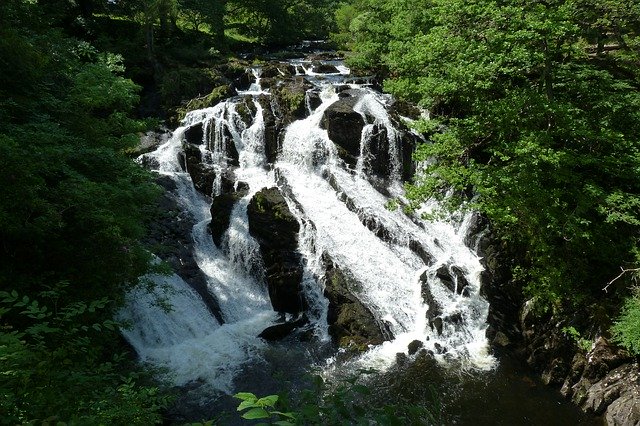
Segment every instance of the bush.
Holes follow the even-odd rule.
[[[640,355],[640,289],[636,289],[633,296],[627,299],[625,303],[620,316],[611,329],[615,341],[626,348],[634,355]]]

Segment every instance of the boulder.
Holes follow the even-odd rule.
[[[263,110],[264,127],[265,149],[265,153],[267,161],[269,164],[275,163],[277,156],[279,147],[278,140],[280,132],[283,129],[281,120],[278,120],[273,111],[271,103],[271,97],[266,95],[261,95],[257,98]]]
[[[247,186],[241,182],[239,182],[235,190],[223,193],[213,198],[210,210],[212,219],[209,225],[209,231],[211,232],[212,238],[217,247],[221,248],[222,237],[230,225],[230,220],[233,208],[237,202],[247,194],[248,190]]]
[[[276,88],[272,91],[272,95],[276,100],[278,107],[279,116],[283,126],[285,126],[295,120],[304,118],[307,114],[306,101],[306,96],[307,88],[302,78],[298,78]]]
[[[360,113],[354,111],[354,107],[360,98],[349,91],[345,91],[346,96],[341,98],[328,107],[325,111],[320,125],[327,130],[328,136],[334,143],[338,149],[339,156],[348,164],[355,168],[360,152],[360,146],[361,136],[365,123],[364,119]]]
[[[436,330],[440,336],[442,334],[443,326],[443,321],[441,317],[443,313],[442,307],[434,297],[429,286],[428,279],[428,271],[426,271],[420,276],[422,298],[424,302],[428,307],[426,314],[426,317],[432,330]]]
[[[259,244],[265,270],[265,276],[272,305],[275,311],[297,314],[304,310],[305,304],[303,298],[301,284],[303,271],[301,254],[297,251],[298,241],[299,223],[290,211],[284,198],[280,191],[276,187],[262,189],[253,196],[248,206],[247,211],[249,223],[249,231]]]
[[[194,186],[198,191],[207,196],[212,196],[214,183],[219,173],[221,173],[220,179],[223,193],[230,191],[233,186],[234,179],[232,171],[228,169],[222,171],[210,164],[203,162],[203,157],[199,147],[187,142],[183,142],[183,158],[181,162],[183,167],[189,174],[192,180]]]
[[[413,355],[417,353],[424,345],[425,344],[421,341],[419,340],[415,340],[408,344],[408,353],[409,355]]]
[[[185,129],[184,134],[184,140],[188,143],[194,145],[201,145],[203,142],[203,135],[204,137],[203,128],[203,123],[199,122]]]
[[[613,345],[606,339],[600,336],[596,340],[591,351],[588,352],[585,369],[582,376],[593,381],[599,380],[610,371],[627,362],[631,359],[629,352],[617,346]]]
[[[306,98],[305,102],[311,110],[310,112],[314,111],[316,109],[322,104],[322,100],[320,97],[319,93],[315,91],[311,92],[307,91],[309,92],[306,92]]]
[[[423,244],[416,240],[411,239],[409,243],[409,249],[419,256],[422,259],[426,266],[431,266],[435,263],[435,259],[433,255],[427,250]]]
[[[407,130],[402,132],[401,141],[402,171],[401,179],[406,182],[411,180],[414,176],[416,171],[416,163],[413,159],[413,156],[417,147],[422,141],[420,138]]]
[[[455,265],[450,268],[443,264],[436,272],[436,277],[451,291],[457,294],[465,296],[469,296],[469,290],[468,288],[469,284],[464,275],[464,271]]]
[[[334,74],[339,73],[339,70],[334,65],[318,62],[312,64],[312,70],[314,73],[323,74]]]
[[[278,341],[282,340],[289,335],[295,330],[307,324],[308,320],[305,315],[301,315],[300,317],[294,320],[290,321],[286,321],[282,323],[271,326],[262,331],[258,336],[268,341]]]
[[[327,321],[329,325],[329,333],[342,346],[355,346],[364,350],[370,345],[376,345],[391,339],[392,335],[385,324],[378,321],[367,307],[361,303],[354,294],[354,289],[359,286],[356,280],[334,263],[330,256],[324,254],[323,259],[325,270],[324,282],[325,286],[325,296],[329,301],[329,305]]]

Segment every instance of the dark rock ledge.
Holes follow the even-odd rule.
[[[557,388],[565,398],[570,399],[584,411],[603,418],[608,426],[640,425],[640,364],[628,352],[614,345],[599,333],[589,350],[582,349],[563,329],[569,326],[566,315],[537,314],[533,301],[526,301],[521,288],[512,282],[509,272],[510,259],[507,247],[487,231],[485,221],[483,226],[476,226],[475,232],[483,235],[477,243],[479,255],[483,258],[485,269],[481,291],[490,304],[487,335],[494,353],[500,356],[513,356],[523,361],[539,375],[544,383]]]

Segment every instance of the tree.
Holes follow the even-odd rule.
[[[156,423],[161,402],[154,397],[156,390],[140,386],[124,356],[113,357],[121,344],[112,318],[127,290],[138,284],[138,277],[149,270],[150,256],[139,242],[157,190],[149,176],[126,156],[126,150],[137,143],[137,134],[148,126],[130,115],[138,100],[138,87],[122,75],[122,57],[97,50],[88,43],[63,35],[45,9],[21,0],[6,0],[0,4],[0,181],[0,295],[0,376],[2,424],[67,421],[87,424],[132,422],[140,424]]]
[[[419,125],[431,135],[431,143],[421,145],[415,158],[429,165],[409,188],[409,196],[417,202],[436,195],[457,208],[463,203],[484,213],[518,255],[518,265],[513,272],[522,283],[528,283],[528,293],[551,304],[563,302],[580,303],[593,300],[620,266],[634,261],[640,227],[640,177],[637,170],[640,135],[638,73],[630,66],[638,57],[625,48],[625,56],[600,49],[601,57],[588,56],[594,48],[590,29],[597,25],[596,16],[585,14],[585,2],[556,0],[543,2],[435,0],[421,4],[406,0],[378,1],[376,16],[387,17],[379,21],[370,18],[371,8],[363,9],[351,22],[357,65],[378,68],[386,77],[384,88],[400,97],[416,102],[431,111],[432,120]],[[618,32],[627,46],[637,43],[635,16],[622,14],[619,1],[600,5],[608,13],[605,35],[619,40]],[[455,191],[453,197],[444,196],[450,188]],[[358,23],[376,21],[375,27]]]

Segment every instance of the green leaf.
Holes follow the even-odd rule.
[[[296,418],[295,414],[291,412],[283,412],[277,411],[273,411],[270,413],[274,414],[289,418],[295,420]]]
[[[279,398],[278,395],[269,395],[256,400],[256,404],[262,407],[274,407],[277,402]]]
[[[263,408],[257,407],[248,411],[242,415],[242,417],[248,420],[259,419],[265,419],[270,417],[269,413],[265,410]]]
[[[238,399],[246,401],[248,400],[255,401],[258,399],[256,395],[252,393],[244,392],[239,392],[241,393],[236,393],[233,397]]]
[[[248,408],[252,408],[257,407],[259,406],[254,402],[256,401],[249,400],[245,400],[241,402],[237,408],[237,411],[242,411]]]

